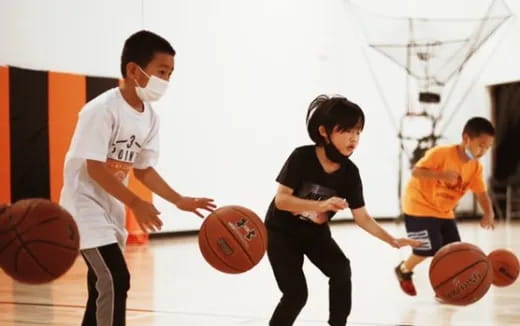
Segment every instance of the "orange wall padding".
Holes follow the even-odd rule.
[[[78,118],[78,114],[87,101],[88,79],[92,82],[107,82],[103,79],[64,73],[48,72],[48,123],[50,195],[52,201],[58,202],[63,184],[63,169],[64,161]],[[12,199],[11,190],[11,151],[10,146],[11,142],[10,135],[10,102],[9,67],[0,66],[0,172],[0,202],[10,203]],[[148,235],[143,233],[139,227],[132,212],[127,208],[127,227],[129,234],[129,243],[147,243]],[[130,174],[129,179],[129,188],[144,200],[152,202],[152,193]],[[122,80],[119,80],[119,85],[122,85]],[[112,87],[106,85],[102,83],[101,86]],[[99,88],[99,92],[104,90]]]
[[[53,72],[49,72],[49,105],[48,109],[49,123],[49,154],[51,200],[58,202],[61,189],[63,185],[63,169],[64,159],[70,143],[78,117],[78,113],[86,101],[86,80],[84,76]]]

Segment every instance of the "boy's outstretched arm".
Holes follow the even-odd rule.
[[[477,200],[482,209],[484,214],[482,218],[480,223],[483,228],[488,229],[494,229],[495,227],[495,221],[494,212],[492,208],[491,200],[487,192],[484,192],[480,193],[476,193]]]
[[[288,211],[294,213],[298,213],[304,211],[313,211],[320,212],[333,211],[335,212],[347,208],[348,204],[343,200],[337,197],[333,197],[323,201],[304,199],[297,197],[293,195],[293,189],[284,185],[279,184],[277,192],[275,196],[275,204],[278,209]]]
[[[149,167],[145,169],[138,169],[134,168],[134,174],[139,181],[140,181],[153,192],[161,197],[177,206],[181,210],[193,212],[202,218],[204,217],[197,209],[204,209],[211,212],[217,207],[213,202],[213,199],[205,198],[194,198],[181,195],[171,188],[161,176],[157,172],[153,167]]]
[[[365,207],[361,207],[359,208],[351,210],[356,224],[357,224],[366,231],[374,236],[396,248],[399,248],[403,246],[409,245],[413,247],[417,247],[422,244],[420,241],[406,238],[395,238],[392,236],[373,219],[368,213]]]
[[[457,172],[453,171],[439,171],[431,169],[419,167],[415,167],[412,172],[413,177],[428,179],[434,179],[446,181],[452,183],[457,182],[460,176]]]
[[[133,211],[139,225],[144,232],[159,230],[162,226],[162,222],[158,217],[159,211],[151,204],[141,199],[116,178],[107,168],[105,162],[91,160],[87,160],[86,162],[88,175],[101,186],[104,190],[127,206]]]

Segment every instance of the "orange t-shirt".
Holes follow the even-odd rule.
[[[457,145],[445,145],[443,146],[437,146],[431,149],[417,162],[416,167],[424,168],[439,171],[452,171],[456,172],[461,176],[457,183],[449,184],[445,181],[431,178],[420,178],[412,176],[407,185],[402,203],[404,213],[408,215],[443,218],[450,219],[454,218],[454,214],[453,210],[462,196],[469,189],[476,193],[481,193],[486,191],[486,186],[483,177],[483,168],[481,163],[477,160],[471,160],[464,163],[460,158]]]

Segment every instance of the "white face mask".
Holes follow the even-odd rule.
[[[475,158],[475,157],[467,147],[465,147],[465,152],[466,156],[470,159],[468,160],[474,160]]]
[[[149,78],[147,83],[145,87],[140,87],[136,80],[137,87],[136,85],[136,92],[138,97],[144,102],[151,102],[159,100],[165,93],[167,89],[169,84],[168,82],[153,75],[151,77],[147,74],[138,66],[142,73]]]

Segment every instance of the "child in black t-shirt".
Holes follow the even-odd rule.
[[[329,278],[329,324],[333,326],[345,325],[351,309],[351,273],[349,261],[332,237],[328,223],[336,212],[347,208],[351,209],[355,222],[369,233],[396,248],[407,245],[418,246],[420,242],[406,238],[396,239],[386,232],[366,211],[362,190],[362,184],[357,167],[349,158],[358,143],[359,137],[364,125],[364,114],[359,106],[340,96],[330,97],[321,94],[310,104],[307,114],[307,126],[308,132],[315,145],[303,146],[295,149],[286,162],[276,180],[280,185],[267,213],[266,224],[268,235],[268,257],[279,287],[283,295],[270,320],[270,326],[291,326],[307,300],[307,286],[302,268],[304,255]]]

